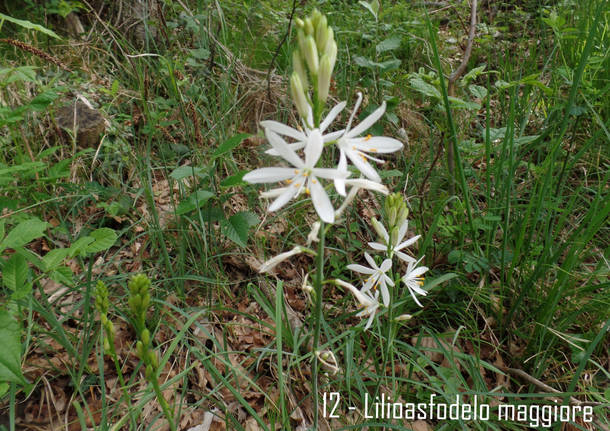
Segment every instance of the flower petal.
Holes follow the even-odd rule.
[[[305,166],[310,169],[314,167],[317,163],[321,155],[323,147],[323,143],[322,136],[319,130],[315,129],[309,134],[307,144],[304,151],[305,157]]]
[[[346,268],[352,271],[353,271],[369,275],[375,273],[375,270],[372,269],[359,264],[350,264],[346,266]]]
[[[277,151],[279,155],[294,166],[298,168],[302,168],[304,166],[303,162],[281,137],[276,133],[269,129],[266,129],[265,132],[266,136],[273,148]]]
[[[391,153],[399,150],[403,148],[403,144],[399,141],[393,138],[382,136],[375,137],[371,137],[370,139],[364,139],[355,143],[356,147],[360,150],[368,152],[385,153]]]
[[[387,286],[383,285],[382,285],[380,289],[383,302],[386,307],[388,307],[390,303],[390,295]]]
[[[380,107],[376,109],[373,113],[368,116],[357,126],[353,128],[353,129],[346,133],[346,137],[350,138],[355,137],[359,135],[371,127],[374,123],[378,121],[384,113],[386,109],[386,105],[385,100]]]
[[[287,190],[274,200],[268,208],[268,211],[271,212],[278,210],[282,207],[295,196],[298,192],[299,188],[295,187],[288,187]]]
[[[320,182],[315,180],[315,178],[311,178],[309,185],[312,202],[318,214],[322,220],[327,223],[334,223],[334,209],[326,192],[320,183]]]
[[[423,306],[417,298],[414,292],[409,287],[409,291],[414,300],[418,306],[423,307]]]
[[[369,264],[372,269],[378,270],[379,268],[376,264],[374,260],[370,255],[369,253],[365,252],[364,255],[365,258]]]
[[[276,167],[269,167],[265,168],[260,168],[250,172],[243,176],[243,180],[250,183],[263,183],[276,182],[286,180],[291,178],[295,176],[294,169],[290,168]]]
[[[410,256],[402,252],[395,249],[394,251],[398,258],[409,264],[412,263],[416,262],[416,260]]]
[[[401,250],[415,243],[421,236],[422,235],[417,235],[399,244],[395,249],[396,251]]]
[[[346,131],[343,129],[338,131],[333,132],[323,135],[323,139],[324,143],[325,143],[338,140],[344,133]]]
[[[260,123],[263,128],[268,129],[278,134],[291,137],[299,141],[306,141],[307,137],[305,133],[279,122],[270,120],[262,121]]]
[[[331,110],[324,119],[320,125],[320,132],[323,133],[329,126],[334,120],[340,112],[344,109],[346,105],[345,101],[339,103],[334,107]]]
[[[305,147],[306,143],[306,141],[301,141],[290,144],[286,144],[291,150],[295,152]],[[280,154],[276,149],[272,148],[269,149],[265,151],[265,155],[266,154],[274,156],[280,156]]]
[[[356,179],[349,179],[345,181],[345,184],[353,187],[366,189],[379,192],[385,195],[389,194],[387,187],[380,183],[362,178]]]
[[[348,156],[352,162],[358,169],[362,174],[371,180],[380,183],[381,179],[375,169],[363,158],[355,151],[347,151]]]
[[[368,245],[375,250],[382,251],[387,251],[387,246],[380,243],[374,242],[369,242]]]

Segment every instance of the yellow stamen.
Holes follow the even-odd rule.
[[[299,174],[299,170],[295,169],[294,172],[295,174]]]
[[[371,139],[373,137],[371,136],[373,135],[369,134],[365,137],[365,141],[367,141]]]
[[[317,180],[316,179],[312,179],[312,183],[315,183],[313,184],[317,183]]]
[[[303,175],[304,177],[308,177],[309,176],[309,172],[304,172]]]
[[[301,183],[296,183],[295,182],[294,187],[300,187],[301,185]]]
[[[372,148],[368,151],[375,153],[377,152],[377,149],[376,148]]]
[[[309,188],[305,188],[305,193],[308,195],[310,195],[310,191]]]
[[[291,184],[292,182],[292,180],[290,179],[288,179],[284,181],[288,184]]]

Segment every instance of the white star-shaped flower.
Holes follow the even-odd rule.
[[[269,191],[266,196],[272,196],[276,199],[268,206],[268,211],[275,211],[281,208],[289,201],[303,191],[311,197],[315,209],[322,220],[328,223],[334,223],[334,210],[327,194],[318,178],[336,180],[340,178],[345,179],[345,173],[341,173],[336,169],[319,168],[315,167],[320,157],[323,147],[322,136],[318,130],[314,130],[309,134],[307,144],[304,151],[305,161],[300,158],[277,133],[267,129],[266,135],[270,143],[280,156],[291,164],[294,168],[282,167],[270,167],[257,169],[244,175],[243,180],[252,183],[267,183],[285,181],[290,185]]]
[[[369,154],[391,153],[399,150],[404,146],[401,142],[393,138],[381,136],[382,137],[372,137],[370,134],[365,137],[358,136],[367,130],[384,114],[386,107],[385,100],[382,105],[355,127],[350,129],[354,117],[362,101],[362,94],[358,92],[358,98],[345,130],[341,137],[337,141],[337,146],[340,151],[340,157],[338,169],[343,171],[347,169],[347,157],[351,161],[362,174],[369,179],[375,182],[381,182],[381,178],[374,168],[369,163],[367,159],[382,163],[384,161],[373,157]]]
[[[412,245],[419,239],[421,235],[417,235],[401,243],[407,232],[408,228],[408,220],[405,220],[399,229],[395,243],[392,243],[388,233],[384,226],[380,222],[378,225],[380,230],[379,234],[381,234],[384,244],[376,242],[369,242],[368,245],[375,250],[389,252],[390,258],[395,254],[406,263],[415,262],[415,259],[403,252],[402,250]]]
[[[337,278],[336,283],[341,286],[347,288],[352,293],[363,309],[357,315],[358,317],[369,316],[369,318],[364,328],[365,332],[371,325],[374,317],[380,305],[379,300],[378,302],[379,291],[376,291],[374,297],[369,291],[359,290],[351,284],[338,279]]]
[[[261,125],[266,130],[270,130],[280,135],[294,139],[296,142],[287,145],[294,151],[298,151],[307,145],[308,139],[312,132],[316,130],[322,135],[322,139],[324,143],[330,142],[336,140],[345,132],[341,130],[325,134],[325,132],[334,120],[345,107],[347,102],[341,102],[334,107],[320,124],[319,129],[308,126],[313,123],[313,114],[310,106],[308,120],[303,120],[303,128],[297,129],[276,121],[271,120],[261,121]],[[280,155],[273,147],[265,152],[271,155]]]
[[[392,265],[391,259],[385,259],[379,267],[374,260],[366,251],[364,255],[371,268],[356,264],[351,264],[346,267],[350,270],[364,274],[369,275],[363,287],[362,292],[368,292],[371,288],[375,291],[378,286],[381,293],[383,302],[386,307],[389,306],[390,300],[389,290],[387,285],[394,286],[394,281],[385,273],[391,269]]]
[[[423,306],[416,297],[416,293],[423,296],[427,296],[427,292],[420,287],[424,285],[424,277],[421,276],[430,269],[424,266],[418,267],[416,266],[424,257],[415,262],[409,262],[408,265],[406,274],[402,278],[415,302],[421,307]]]

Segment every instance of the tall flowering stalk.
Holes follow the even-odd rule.
[[[358,92],[355,106],[345,127],[333,127],[333,123],[345,107],[347,102],[340,102],[324,116],[329,95],[332,74],[337,58],[337,46],[332,28],[328,26],[327,18],[315,9],[307,18],[297,20],[297,46],[292,55],[292,70],[289,81],[290,94],[301,121],[294,127],[271,120],[260,122],[271,148],[265,153],[280,159],[280,166],[257,168],[242,177],[248,183],[280,183],[276,187],[261,193],[262,197],[272,200],[267,210],[271,212],[278,211],[290,201],[303,195],[309,197],[320,219],[312,227],[307,246],[317,241],[317,251],[303,246],[297,246],[272,258],[263,264],[260,271],[267,272],[284,260],[303,252],[315,255],[315,272],[313,277],[314,317],[312,382],[314,401],[314,429],[318,429],[318,385],[319,357],[326,357],[319,351],[322,314],[325,238],[328,229],[339,220],[360,189],[367,189],[387,195],[389,190],[381,183],[381,177],[369,161],[384,163],[379,155],[395,152],[403,149],[403,143],[391,137],[362,135],[385,114],[385,102],[358,125],[351,127],[363,98]],[[425,267],[417,268],[415,259],[406,254],[406,249],[419,237],[403,240],[407,232],[406,206],[401,198],[394,196],[385,200],[391,204],[386,210],[388,217],[387,229],[373,218],[372,222],[382,242],[369,244],[374,251],[385,251],[386,256],[379,266],[367,252],[366,257],[370,267],[352,263],[348,268],[369,276],[360,289],[342,280],[336,280],[336,284],[350,291],[364,309],[357,316],[368,318],[365,330],[371,326],[378,311],[384,308],[391,310],[401,278],[394,279],[393,260],[394,256],[410,264],[409,269],[402,279],[418,304],[415,294],[426,294],[419,283]],[[324,157],[324,150],[335,148],[339,157],[334,167],[322,166],[329,157]],[[337,211],[334,205],[343,199]],[[351,178],[354,173],[359,177]]]

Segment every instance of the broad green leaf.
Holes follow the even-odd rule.
[[[378,14],[380,5],[378,0],[372,0],[371,2],[367,2],[367,1],[362,0],[358,2],[360,3],[359,4],[365,8],[374,16],[377,21],[378,18]]]
[[[0,169],[0,177],[5,175],[9,175],[11,176],[19,172],[23,172],[24,171],[30,173],[37,172],[45,168],[47,164],[43,162],[29,162]]]
[[[69,267],[65,266],[60,266],[52,270],[49,274],[49,278],[54,281],[61,284],[68,286],[74,286],[73,276],[73,272]]]
[[[107,228],[100,228],[90,233],[89,236],[95,240],[86,247],[86,253],[95,253],[107,250],[114,245],[117,239],[117,234],[113,229]]]
[[[456,97],[450,96],[448,96],[448,100],[450,101],[452,107],[458,109],[462,109],[479,110],[481,107],[481,105],[477,103],[473,102],[466,101],[462,99]]]
[[[242,141],[251,136],[250,134],[241,133],[231,137],[219,146],[213,154],[212,156],[215,158],[225,153],[230,151],[239,145]]]
[[[26,260],[21,254],[13,254],[9,260],[5,264],[2,271],[2,281],[4,286],[12,291],[16,291],[24,285],[27,280],[28,271],[29,269],[27,265]]]
[[[181,202],[179,204],[176,209],[176,215],[182,215],[195,210],[202,207],[210,198],[214,196],[212,192],[205,190],[198,190],[187,198]]]
[[[56,91],[48,90],[37,95],[28,103],[27,107],[32,110],[38,112],[43,111],[54,101],[60,96]]]
[[[401,61],[397,59],[389,60],[379,63],[380,62],[375,62],[367,58],[359,56],[354,56],[353,58],[355,63],[360,66],[371,69],[377,68],[383,71],[388,71],[397,69],[401,66]]]
[[[48,35],[57,39],[62,39],[55,32],[40,25],[30,22],[31,21],[17,19],[7,15],[0,13],[0,24],[4,20],[11,22],[26,29],[30,29],[38,31]]]
[[[65,258],[70,254],[70,249],[66,248],[59,248],[49,251],[42,259],[45,270],[46,271],[53,269],[62,263]]]
[[[191,176],[202,176],[205,172],[204,168],[191,166],[180,166],[172,171],[170,174],[170,177],[178,181]]]
[[[221,227],[223,234],[241,247],[245,247],[247,242],[249,227],[258,223],[258,217],[254,214],[250,212],[240,212],[227,219],[221,221]]]
[[[43,236],[48,224],[36,218],[32,218],[20,223],[14,228],[11,230],[0,244],[0,251],[1,251],[7,248],[14,248],[23,246],[35,239]]]
[[[482,86],[472,84],[468,87],[470,92],[473,96],[474,97],[478,99],[483,99],[487,96],[488,92],[486,88]]]
[[[20,327],[18,323],[8,310],[4,308],[0,308],[0,344],[2,348],[0,351],[0,381],[7,382],[12,382],[24,385],[27,383],[21,371],[21,334]]]
[[[441,95],[438,89],[432,85],[426,82],[420,77],[414,77],[410,79],[410,83],[413,88],[419,92],[427,96],[437,98],[435,99],[440,99]]]
[[[461,80],[460,84],[463,86],[480,75],[485,70],[486,66],[487,65],[484,65],[474,68],[467,72]]]
[[[94,242],[94,238],[90,236],[84,236],[77,239],[69,248],[71,257],[78,255],[84,256],[87,251],[89,245]]]
[[[249,171],[246,170],[240,170],[239,172],[229,177],[228,177],[221,181],[220,185],[223,187],[228,187],[246,184],[242,179],[244,175]]]
[[[402,38],[396,35],[389,38],[388,38],[379,43],[376,47],[376,52],[381,53],[398,49],[400,47]]]

